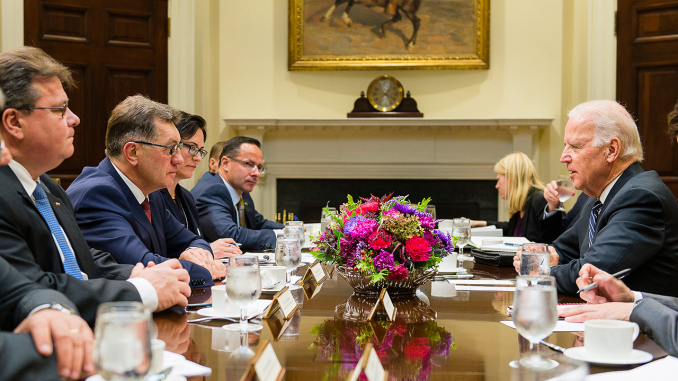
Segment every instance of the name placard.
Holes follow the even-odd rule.
[[[388,317],[389,321],[394,321],[395,319],[397,309],[396,309],[391,300],[386,288],[383,288],[380,293],[377,301],[370,312],[368,316],[368,320],[372,320],[374,317],[376,312],[382,308],[384,309]]]
[[[250,361],[247,368],[240,381],[248,381],[253,379],[255,375],[258,381],[281,381],[285,373],[285,368],[282,367],[272,346],[268,340],[263,340],[254,356]]]
[[[318,295],[324,283],[316,284],[312,282],[308,282],[308,283],[303,284],[303,290],[307,300],[311,300],[312,299],[317,295]]]
[[[314,263],[309,266],[301,281],[302,284],[305,284],[309,282],[312,282],[316,284],[319,284],[325,281],[328,277],[327,272],[324,267],[317,259]]]
[[[352,374],[351,373],[350,381],[357,381],[363,371],[368,381],[388,381],[388,372],[385,371],[373,346],[371,343],[366,345],[362,356]]]
[[[266,319],[270,318],[280,309],[284,315],[285,319],[289,319],[293,314],[299,307],[295,301],[288,286],[286,286],[278,292],[273,298],[272,302],[269,307],[264,317]]]
[[[288,319],[281,318],[277,318],[265,319],[266,324],[271,334],[274,339],[274,341],[278,341],[284,334],[287,329],[294,320],[295,313],[292,318]]]

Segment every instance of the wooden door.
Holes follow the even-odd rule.
[[[167,47],[168,43],[167,0],[24,0],[24,26],[25,44],[41,48],[53,57],[71,68],[78,87],[68,93],[70,101],[69,106],[81,119],[80,125],[76,127],[74,155],[48,174],[60,180],[65,189],[80,173],[85,166],[96,166],[104,157],[106,124],[112,110],[117,104],[129,95],[143,94],[159,102],[167,103]]]
[[[636,117],[644,149],[645,160],[642,167],[647,170],[656,170],[678,199],[678,144],[670,141],[666,133],[667,125],[666,116],[678,99],[678,1],[656,0],[618,0],[618,21],[617,98]]]

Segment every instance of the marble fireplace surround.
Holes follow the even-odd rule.
[[[517,151],[523,152],[538,164],[539,139],[544,130],[552,125],[553,119],[441,119],[407,118],[356,118],[352,119],[224,119],[227,128],[237,135],[249,136],[261,140],[267,171],[251,194],[258,210],[267,218],[272,219],[276,211],[277,179],[462,179],[495,180],[494,164],[505,155]],[[500,220],[507,219],[504,202],[499,198],[498,215]]]

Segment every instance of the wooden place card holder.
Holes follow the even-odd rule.
[[[302,285],[303,290],[307,300],[311,300],[312,299],[317,295],[318,295],[324,283],[316,284],[312,282],[307,282]]]
[[[274,339],[274,341],[278,341],[284,334],[290,324],[294,319],[287,319],[283,318],[269,318],[264,320],[271,334]],[[278,316],[277,312],[274,316]]]
[[[281,366],[276,354],[271,344],[268,340],[263,340],[254,356],[250,361],[240,381],[250,381],[255,379],[255,375],[258,381],[278,381],[282,380],[285,373],[285,368]]]
[[[365,346],[363,354],[348,380],[351,381],[357,381],[362,373],[363,371],[368,381],[388,381],[388,372],[384,370],[379,358],[371,342]]]
[[[264,319],[268,319],[274,316],[274,314],[280,309],[281,310],[285,320],[289,319],[299,307],[291,293],[289,286],[285,286],[285,287],[275,294],[271,303],[268,309],[265,314]]]
[[[317,285],[322,283],[328,278],[328,274],[324,266],[320,262],[316,260],[313,264],[309,265],[306,272],[301,280],[301,284],[305,284],[311,282],[315,283]]]
[[[391,300],[386,288],[382,288],[378,299],[369,314],[367,320],[370,321],[375,317],[377,310],[384,309],[388,317],[389,321],[394,321],[396,316],[396,309]]]

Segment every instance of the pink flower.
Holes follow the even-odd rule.
[[[414,236],[407,240],[405,244],[405,249],[407,253],[414,262],[419,262],[428,260],[430,256],[431,247],[429,243],[423,237]]]
[[[391,271],[388,277],[390,281],[391,280],[394,281],[401,280],[406,278],[408,274],[408,272],[407,268],[403,265],[399,265],[391,269]]]

